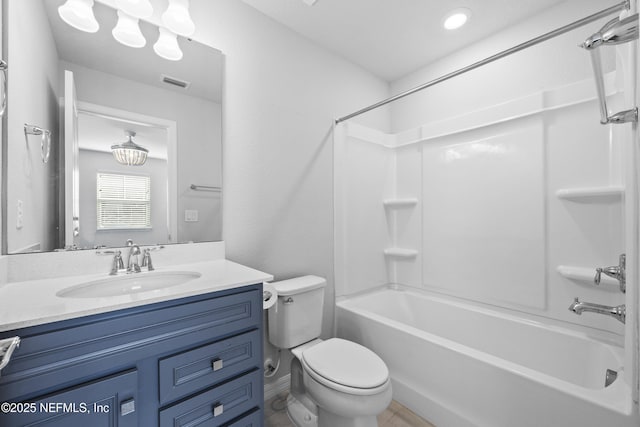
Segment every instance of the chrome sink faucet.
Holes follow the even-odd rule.
[[[625,324],[626,316],[626,305],[612,306],[608,306],[597,304],[581,302],[577,296],[569,307],[569,310],[576,314],[580,315],[584,312],[590,312],[612,316],[621,322]]]
[[[139,263],[138,257],[141,253],[140,247],[134,243],[132,239],[127,239],[127,247],[129,247],[129,253],[127,257],[127,265],[126,269],[127,273],[133,273],[131,272],[137,273],[141,272],[141,269]]]

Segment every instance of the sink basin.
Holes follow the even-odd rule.
[[[93,298],[119,296],[164,289],[170,287],[179,285],[200,277],[201,273],[186,271],[172,271],[165,272],[136,273],[91,281],[63,289],[57,293],[57,296],[68,298]]]

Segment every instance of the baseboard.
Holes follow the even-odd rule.
[[[290,373],[273,382],[265,383],[264,388],[264,400],[267,401],[271,399],[277,395],[283,392],[288,391],[290,384]]]

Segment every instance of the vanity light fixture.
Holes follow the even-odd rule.
[[[91,33],[97,32],[99,28],[99,25],[93,12],[94,0],[68,0],[58,8],[58,13],[62,20],[71,26],[79,30]]]
[[[153,8],[149,0],[116,0],[116,7],[129,15],[140,19],[147,18],[151,16],[153,12]]]
[[[145,164],[148,154],[148,150],[138,145],[131,140],[137,133],[133,131],[125,131],[125,133],[128,137],[128,141],[111,146],[112,153],[116,161],[121,164],[126,165],[137,166]]]
[[[146,46],[146,41],[139,27],[138,18],[129,15],[121,10],[117,10],[118,20],[116,26],[113,28],[112,33],[113,37],[119,42],[127,46],[135,48],[140,48]]]
[[[466,8],[459,8],[453,10],[446,15],[443,20],[443,25],[445,29],[450,30],[458,29],[459,28],[466,24],[471,16],[471,11]]]
[[[177,35],[188,37],[194,33],[195,25],[190,16],[189,9],[189,0],[169,0],[168,7],[161,17],[164,27],[159,26],[159,37],[153,48],[156,54],[165,59],[173,61],[182,60],[183,54],[177,40]],[[146,44],[146,40],[140,29],[139,19],[150,17],[153,13],[153,6],[149,0],[115,0],[118,18],[116,26],[112,30],[113,37],[122,44],[134,48],[143,48]],[[94,0],[67,0],[64,4],[58,8],[59,15],[66,23],[80,30],[88,32],[96,32],[100,28],[93,12]]]
[[[159,26],[159,37],[157,41],[153,46],[153,48],[157,55],[168,60],[177,61],[182,58],[183,54],[178,44],[176,35],[167,29]]]
[[[166,11],[162,15],[161,19],[165,27],[174,33],[186,37],[191,36],[195,30],[195,25],[190,16],[189,11],[189,0],[169,0],[169,5]]]

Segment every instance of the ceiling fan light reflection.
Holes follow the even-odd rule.
[[[153,12],[153,8],[149,0],[116,0],[116,7],[131,16],[138,18],[147,18],[151,16]]]
[[[157,41],[153,46],[153,48],[157,55],[165,59],[175,61],[182,60],[183,54],[178,44],[176,34],[162,27],[159,27],[159,37]]]
[[[112,32],[113,37],[119,42],[127,46],[135,48],[140,48],[146,46],[146,40],[141,32],[138,22],[138,18],[133,17],[120,10],[117,11],[118,17],[118,21]]]
[[[99,26],[92,9],[94,4],[94,0],[68,0],[58,8],[58,13],[62,20],[71,26],[79,30],[92,33],[98,32]]]
[[[191,36],[195,30],[195,25],[190,16],[189,11],[189,0],[169,0],[169,5],[166,11],[162,15],[161,19],[167,29],[171,30],[174,33],[186,37]]]

